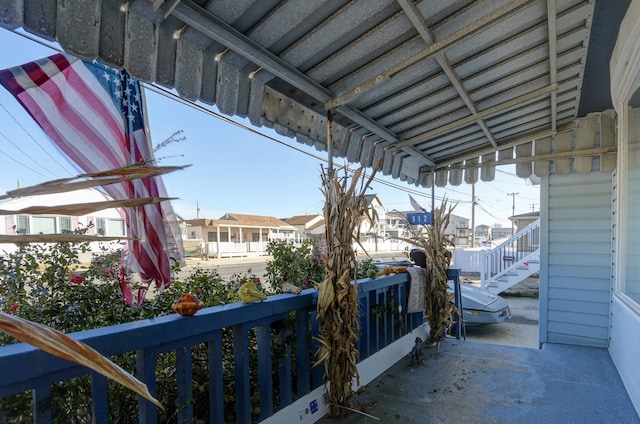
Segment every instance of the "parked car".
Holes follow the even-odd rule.
[[[466,283],[460,283],[463,318],[466,325],[489,324],[496,324],[508,321],[511,317],[511,312],[507,300],[502,297],[482,288]],[[376,262],[375,265],[380,269],[387,267],[410,266],[416,266],[413,262],[406,260],[404,261],[382,262]],[[449,294],[454,293],[454,286],[452,281],[449,281]]]
[[[511,319],[511,312],[507,300],[502,297],[482,288],[466,283],[460,283],[463,314],[463,318],[466,325],[483,324],[497,324]],[[449,291],[453,294],[453,282],[449,282]]]

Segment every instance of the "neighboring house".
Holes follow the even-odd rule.
[[[491,240],[498,240],[506,238],[510,238],[513,235],[512,230],[510,227],[492,227],[490,232],[491,236]]]
[[[491,234],[491,227],[487,225],[479,225],[475,227],[474,235],[475,235],[476,242],[484,242],[490,240]]]
[[[201,219],[185,220],[190,227],[190,233],[196,238],[205,240],[205,252],[206,256],[222,257],[243,256],[257,256],[266,254],[267,242],[274,240],[287,240],[295,242],[296,228],[286,222],[275,217],[232,213],[227,213],[219,219]]]
[[[325,232],[324,217],[321,215],[300,215],[282,219],[282,220],[295,228],[294,235],[294,240],[297,242],[314,239],[314,238],[323,237]]]
[[[407,213],[411,213],[413,211],[400,211],[394,210],[386,213],[385,216],[385,237],[389,238],[406,237],[411,237],[409,229],[417,230],[419,226],[411,225],[406,220]]]
[[[539,211],[533,212],[522,214],[516,215],[509,217],[515,226],[515,231],[516,233],[520,231],[526,227],[540,218],[540,213]]]
[[[471,230],[470,229],[470,220],[466,218],[457,215],[451,214],[450,219],[449,225],[444,229],[444,235],[450,236],[455,246],[466,246],[470,245]]]
[[[24,234],[56,234],[71,233],[78,229],[87,229],[86,234],[91,235],[116,236],[126,236],[125,221],[120,210],[111,208],[92,213],[88,215],[74,216],[49,214],[45,215],[32,215],[20,213],[0,216],[0,233],[5,235]],[[110,197],[96,189],[89,188],[76,191],[25,197],[16,198],[0,203],[0,209],[9,211],[13,210],[18,211],[30,206],[46,206],[109,201]],[[117,242],[90,242],[90,248],[92,252],[96,252],[119,247]],[[11,243],[0,244],[0,251],[11,252],[16,249],[16,245]],[[82,261],[90,259],[90,253],[81,257]]]
[[[384,239],[385,230],[386,210],[380,198],[377,194],[364,195],[367,202],[370,216],[374,218],[374,222],[371,222],[367,219],[363,219],[358,229],[361,242],[368,242],[373,241],[376,239]]]
[[[124,214],[119,208],[109,208],[86,215],[74,216],[50,214],[42,215],[33,215],[21,213],[5,215],[0,215],[0,234],[8,235],[21,234],[58,234],[71,233],[79,229],[86,229],[86,234],[112,237],[127,236]],[[15,198],[0,203],[0,209],[9,211],[13,210],[18,211],[30,206],[49,206],[85,203],[103,202],[112,200],[110,196],[94,188],[89,188],[75,191]],[[82,262],[90,261],[92,254],[120,248],[124,242],[109,241],[107,242],[89,242],[90,248],[88,252],[80,252],[79,257]],[[185,250],[189,245],[187,225],[182,218],[177,217]],[[17,247],[12,243],[2,243],[0,247],[0,252],[13,252]]]

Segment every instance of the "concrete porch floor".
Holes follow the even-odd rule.
[[[441,343],[439,353],[433,348],[423,348],[423,365],[411,367],[408,356],[404,358],[366,386],[358,397],[366,413],[378,419],[355,413],[340,419],[322,418],[321,423],[528,423],[640,423],[639,418],[606,349],[546,343],[541,350],[497,345],[448,338]]]

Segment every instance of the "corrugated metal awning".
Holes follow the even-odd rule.
[[[3,3],[0,25],[10,29],[21,27],[37,35],[58,41],[65,51],[85,59],[98,58],[108,65],[125,68],[138,79],[177,90],[181,97],[214,105],[224,114],[248,117],[253,125],[273,128],[279,133],[327,152],[327,110],[334,111],[332,154],[369,167],[383,159],[382,173],[409,183],[427,187],[437,185],[493,180],[495,163],[517,163],[518,176],[542,176],[570,168],[582,172],[599,156],[601,170],[615,167],[615,141],[594,135],[612,128],[610,113],[579,117],[578,111],[597,112],[581,105],[582,92],[592,87],[584,81],[589,55],[611,55],[601,40],[615,38],[614,28],[599,29],[598,37],[591,37],[598,7],[611,16],[625,12],[628,1],[596,2],[589,0],[495,0],[490,2],[465,0],[333,0],[321,1],[215,0],[211,1],[173,0],[105,0],[98,2],[61,0]]]

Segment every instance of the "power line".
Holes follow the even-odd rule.
[[[36,140],[16,119],[6,108],[0,101],[0,106],[29,137],[43,151],[55,162],[65,171],[69,173],[69,175],[74,175],[67,170],[64,166],[57,161],[55,157]],[[50,174],[55,176],[55,173],[54,173],[39,162],[34,159],[32,155],[28,154],[12,141],[2,132],[0,130],[0,135],[6,140],[20,152],[27,157],[36,164],[50,173]]]

